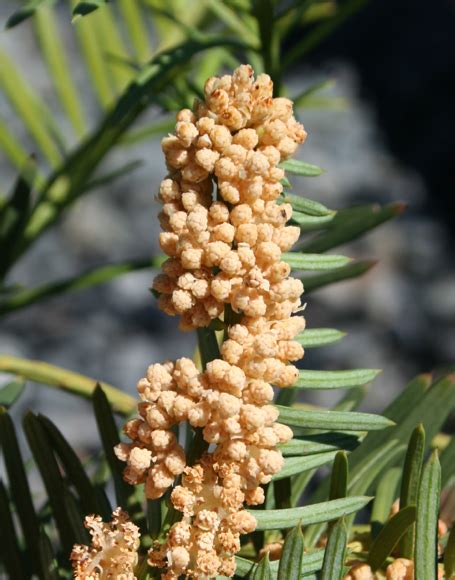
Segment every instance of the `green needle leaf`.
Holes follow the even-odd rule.
[[[81,105],[81,100],[77,89],[70,72],[70,68],[65,48],[60,35],[60,31],[54,10],[49,4],[48,6],[42,6],[40,10],[37,10],[34,20],[36,34],[53,83],[61,103],[76,134],[80,137],[86,132],[86,120]]]
[[[364,399],[368,391],[368,386],[364,384],[363,386],[359,386],[349,389],[339,402],[333,407],[333,410],[338,411],[355,411],[360,405]]]
[[[290,426],[304,427],[310,429],[325,429],[334,431],[338,430],[353,431],[359,431],[378,430],[393,426],[395,424],[384,416],[354,412],[318,411],[313,411],[287,407],[276,405],[280,413],[279,421]]]
[[[54,518],[58,531],[61,543],[65,552],[70,553],[73,545],[77,540],[79,535],[79,527],[74,528],[66,494],[67,490],[58,465],[45,432],[37,417],[30,412],[24,417],[23,426],[26,437],[34,459],[42,478],[52,510],[52,517]]]
[[[61,461],[69,481],[77,491],[82,509],[84,514],[88,514],[92,513],[99,514],[105,519],[110,519],[111,511],[109,506],[99,503],[96,491],[85,471],[79,458],[73,449],[52,421],[43,415],[38,415],[38,420],[44,428],[48,436],[52,446]]]
[[[272,580],[272,574],[270,568],[269,560],[269,556],[268,551],[261,560],[255,569],[251,576],[252,580]]]
[[[333,79],[325,79],[314,83],[297,95],[292,99],[295,107],[306,106],[306,99],[310,98],[324,90],[333,88],[337,82]]]
[[[385,561],[406,531],[415,522],[416,516],[416,507],[409,505],[395,514],[385,525],[381,530],[374,541],[370,549],[368,560],[369,564],[374,571],[378,570]]]
[[[406,454],[403,472],[400,495],[400,508],[404,508],[408,506],[417,504],[418,494],[424,457],[425,447],[425,430],[421,423],[412,433]],[[414,543],[415,525],[409,528],[404,535],[400,545],[400,553],[403,557],[414,560]]]
[[[378,369],[353,369],[355,370],[337,371],[324,371],[302,370],[299,373],[299,379],[293,388],[308,389],[335,389],[350,388],[364,385],[372,381],[381,371]]]
[[[437,547],[438,538],[437,533],[438,518],[440,501],[441,472],[437,450],[435,450],[432,454],[430,459],[424,467],[418,493],[416,527],[415,548],[415,580],[437,580],[437,564],[438,560]]]
[[[8,498],[8,494],[2,481],[0,478],[0,519],[1,523],[0,530],[0,554],[9,578],[12,579],[25,580],[27,577],[23,568],[23,558],[20,552],[19,543],[15,531],[13,519],[10,508]]]
[[[62,161],[62,156],[52,131],[55,127],[54,118],[51,112],[22,75],[15,64],[6,53],[0,51],[0,69],[2,73],[0,77],[0,86],[2,91],[16,111],[18,115],[44,156],[52,167],[58,167]]]
[[[40,301],[72,291],[79,290],[98,285],[103,284],[119,276],[132,272],[140,270],[159,267],[162,262],[161,257],[147,257],[142,259],[132,260],[115,264],[106,265],[94,268],[76,276],[54,282],[48,283],[35,288],[25,289],[20,289],[0,301],[0,315],[8,314],[16,310],[23,308]]]
[[[339,255],[304,254],[296,252],[282,253],[281,259],[290,265],[295,270],[307,270],[311,271],[330,270],[342,267],[350,262],[351,258]]]
[[[125,164],[125,165],[116,170],[92,180],[85,187],[84,191],[87,192],[94,189],[105,186],[109,184],[120,177],[123,177],[129,174],[142,165],[142,160],[135,160]]]
[[[22,456],[13,422],[10,416],[7,412],[0,409],[0,444],[2,449],[4,461],[9,482],[10,492],[30,556],[33,569],[37,572],[38,558],[37,547],[39,531],[39,522],[36,514],[30,489],[27,478]]]
[[[331,215],[335,212],[320,203],[310,199],[289,193],[286,193],[282,199],[284,203],[290,203],[294,210],[295,210],[305,214],[314,216],[318,217]]]
[[[81,19],[78,14],[77,17],[73,17],[73,24],[78,20],[75,26],[75,30],[91,81],[98,100],[103,109],[107,109],[114,99],[114,93],[111,80],[108,69],[99,32],[96,26],[99,22],[94,21],[97,15],[88,19]],[[72,0],[72,5],[75,5],[74,0]]]
[[[342,339],[347,334],[336,329],[324,328],[315,328],[313,329],[305,329],[303,333],[299,334],[295,339],[297,341],[306,349],[320,347],[334,343]]]
[[[289,159],[284,161],[279,164],[279,167],[292,174],[303,176],[312,177],[319,176],[325,171],[319,167],[315,165],[311,164],[295,159]]]
[[[368,491],[375,480],[384,470],[388,466],[397,462],[402,456],[406,447],[397,445],[396,441],[392,440],[373,454],[369,456],[360,464],[356,464],[352,460],[352,454],[350,457],[350,480],[348,484],[348,490],[350,494],[359,495]],[[313,545],[323,531],[325,526],[319,525],[310,528],[305,531],[305,539],[306,545]],[[310,497],[313,499],[321,494],[321,489],[330,489],[330,482],[327,480],[327,487],[323,484],[319,486],[318,490]],[[345,520],[346,527],[349,529],[353,522],[353,517],[349,516]]]
[[[333,526],[329,534],[320,580],[340,580],[343,579],[345,551],[346,553],[347,533],[346,528],[342,519],[340,519]]]
[[[331,223],[329,230],[321,234],[314,239],[304,243],[300,248],[306,252],[323,252],[357,238],[370,230],[391,219],[401,214],[406,208],[405,204],[401,203],[395,203],[385,206],[381,206],[377,204],[356,207],[339,211]]]
[[[303,577],[308,578],[308,575],[321,570],[324,556],[324,549],[318,549],[311,552],[305,553],[302,563],[301,573]],[[236,555],[236,560],[237,568],[235,573],[236,577],[245,577],[254,573],[258,565],[251,561]],[[279,561],[270,561],[270,567],[273,576],[276,576],[279,566]]]
[[[302,232],[314,231],[326,228],[329,223],[332,222],[337,212],[333,212],[327,215],[319,216],[310,215],[296,211],[294,211],[291,220],[299,226]]]
[[[256,33],[256,28],[251,26],[251,21],[239,16],[236,10],[231,9],[227,4],[227,3],[220,0],[206,0],[205,4],[206,4],[209,10],[213,11],[217,19],[222,22],[232,31],[239,35],[244,40],[256,48],[259,48],[259,40]]]
[[[318,434],[310,435],[300,438],[295,438],[284,444],[279,445],[279,449],[284,456],[304,455],[317,454],[332,451],[336,451],[340,449],[352,450],[359,445],[360,441],[356,434],[352,433],[346,433],[328,432]]]
[[[145,61],[150,55],[151,49],[149,45],[147,26],[147,22],[141,11],[141,6],[139,0],[119,0],[118,5],[120,10],[128,32],[129,39],[133,46],[136,57],[141,61]]]
[[[347,493],[348,471],[348,461],[347,454],[343,451],[341,451],[336,454],[332,470],[330,485],[329,499],[333,500],[346,497]]]
[[[311,276],[302,276],[300,278],[304,284],[305,292],[307,294],[317,289],[339,282],[349,279],[356,278],[367,272],[376,265],[377,261],[373,260],[362,260],[353,262],[345,266],[319,274]]]
[[[105,116],[91,135],[78,146],[49,178],[40,191],[38,199],[24,233],[24,239],[16,246],[14,257],[17,260],[41,234],[42,235],[81,194],[101,162],[112,148],[129,129],[137,118],[150,103],[150,97],[168,86],[178,67],[186,63],[196,54],[211,48],[233,46],[245,48],[245,44],[236,39],[222,38],[216,36],[197,41],[189,40],[157,54],[137,75],[119,98],[115,105]],[[94,17],[82,19],[75,29],[81,29],[92,21]]]
[[[289,457],[285,459],[283,468],[278,473],[273,476],[273,481],[276,481],[297,474],[320,467],[330,462],[334,459],[336,452],[330,452],[314,454],[307,457]]]
[[[121,442],[120,440],[110,404],[104,391],[100,384],[97,384],[93,394],[93,403],[98,430],[100,435],[106,457],[114,482],[117,505],[129,511],[129,505],[132,499],[134,492],[134,486],[127,484],[123,479],[123,471],[125,467],[125,463],[121,462],[115,454],[114,447]]]
[[[257,519],[257,530],[263,530],[284,529],[293,527],[300,523],[303,527],[312,524],[334,520],[357,511],[361,509],[371,501],[372,497],[358,496],[354,496],[302,507],[278,510],[250,510],[250,513]]]
[[[298,506],[303,495],[308,485],[315,474],[317,469],[313,469],[315,470],[308,471],[293,477],[292,480],[291,492],[291,496],[290,500],[291,506]]]
[[[299,580],[301,575],[301,571],[304,554],[304,547],[302,530],[299,525],[287,534],[284,544],[279,564],[277,579],[280,580]]]
[[[392,505],[398,494],[398,489],[402,474],[402,467],[393,467],[384,472],[384,476],[380,479],[376,489],[375,498],[373,505],[371,516],[372,534],[373,539],[375,538],[389,517]]]
[[[0,148],[15,168],[20,171],[29,157],[28,153],[22,145],[16,135],[0,117]]]
[[[428,432],[430,424],[432,433],[437,432],[455,403],[455,386],[450,379],[442,379],[429,388],[431,384],[431,375],[425,374],[417,376],[389,406],[384,412],[385,416],[397,423],[396,427],[384,431],[370,432],[360,446],[352,452],[349,459],[351,476],[351,482],[349,488],[350,493],[354,493],[354,489],[361,490],[360,493],[365,493],[376,478],[382,475],[384,470],[395,463],[405,449],[411,433],[417,423],[424,421],[428,439],[430,439]],[[329,494],[329,479],[325,480],[311,496],[311,502],[315,503],[324,500]],[[323,530],[323,526],[317,526],[305,532],[306,546],[312,546],[316,542]]]
[[[26,225],[30,210],[32,197],[32,188],[36,173],[36,164],[34,158],[29,158],[19,174],[12,194],[10,198],[0,211],[0,238],[2,250],[0,261],[0,279],[2,279],[7,271],[12,261],[15,246],[21,238],[24,229]]]

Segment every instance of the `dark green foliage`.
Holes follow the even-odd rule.
[[[123,479],[123,470],[125,466],[116,456],[114,452],[114,448],[120,441],[118,431],[111,407],[103,390],[100,385],[97,385],[93,397],[93,407],[100,437],[103,447],[106,460],[109,466],[114,483],[116,496],[116,504],[127,511],[133,499],[134,488],[126,483]]]
[[[30,556],[30,563],[33,570],[38,571],[37,565],[39,560],[38,555],[39,522],[35,510],[28,482],[26,473],[13,422],[8,413],[0,411],[0,443],[8,477],[11,498],[14,509],[17,513],[25,543]]]
[[[1,542],[0,553],[7,572],[10,578],[16,578],[19,580],[26,578],[23,562],[15,529],[6,490],[2,481],[0,479],[0,520],[2,525],[0,527],[0,536]]]

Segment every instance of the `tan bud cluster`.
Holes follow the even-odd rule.
[[[343,576],[343,580],[375,580],[375,575],[372,570],[370,566],[366,563],[355,563],[351,568],[347,575]]]
[[[268,553],[270,561],[275,561],[280,559],[282,554],[283,546],[284,541],[276,541],[278,542],[267,543],[259,552],[259,560],[263,558]]]
[[[298,377],[298,369],[290,363],[300,360],[304,354],[302,346],[294,340],[295,336],[305,329],[305,319],[299,315],[281,320],[269,320],[263,317],[253,319],[244,317],[242,323],[231,326],[228,332],[229,338],[223,344],[221,350],[224,360],[241,368],[245,374],[252,381],[244,394],[244,401],[259,404],[264,403],[259,381],[271,383],[279,387],[288,387],[294,384]]]
[[[125,580],[136,580],[134,569],[138,561],[139,535],[139,528],[128,520],[128,515],[118,507],[112,514],[112,522],[104,523],[100,516],[91,515],[85,518],[85,526],[89,531],[92,538],[91,546],[75,545],[70,556],[74,571],[74,578],[81,580],[100,580],[106,578],[121,578]]]
[[[164,578],[175,579],[182,575],[198,578],[211,578],[219,575],[232,576],[235,571],[235,554],[240,550],[240,535],[253,532],[256,526],[256,519],[243,508],[245,497],[235,483],[235,474],[226,477],[225,469],[217,463],[213,455],[205,454],[195,467],[187,467],[182,478],[182,485],[175,488],[171,496],[174,507],[183,514],[182,520],[172,526],[165,544],[156,543],[149,552],[149,565],[161,567],[168,566],[168,571]]]
[[[146,376],[138,382],[137,388],[141,401],[138,405],[140,417],[128,421],[124,427],[124,432],[132,442],[119,444],[115,449],[117,457],[127,463],[124,473],[124,479],[131,484],[145,483],[145,494],[148,499],[160,498],[174,482],[175,478],[182,473],[186,464],[185,454],[172,430],[173,426],[188,419],[193,424],[193,415],[199,416],[196,403],[204,389],[203,381],[204,377],[200,374],[192,360],[183,358],[175,362],[169,361],[162,364],[153,364],[148,368]]]
[[[387,567],[386,572],[386,576],[387,580],[414,580],[414,562],[411,560],[403,558],[398,558]]]
[[[250,379],[241,367],[217,358],[208,364],[205,373],[199,372],[193,361],[186,358],[176,360],[148,367],[147,376],[139,381],[137,386],[141,401],[138,405],[140,417],[128,421],[124,427],[125,434],[131,439],[131,443],[121,443],[114,449],[118,458],[127,463],[124,473],[125,480],[132,484],[145,483],[145,492],[148,499],[161,497],[183,471],[186,464],[184,452],[172,431],[173,426],[186,421],[194,428],[203,428],[204,439],[209,443],[218,445],[214,455],[221,464],[234,465],[239,478],[239,488],[247,494],[247,504],[263,503],[259,485],[269,482],[272,476],[281,469],[283,461],[281,454],[275,449],[277,444],[287,442],[292,436],[292,431],[287,427],[276,422],[277,414],[275,407],[269,405],[273,397],[273,390],[270,384],[254,377]],[[231,328],[233,336],[243,333],[247,339],[249,332],[246,326],[236,325]],[[287,336],[274,329],[276,337]],[[269,366],[273,366],[274,358],[269,358]],[[284,321],[280,321],[279,326],[285,327]]]
[[[291,100],[272,97],[272,83],[268,75],[259,75],[255,81],[250,65],[244,65],[235,70],[233,75],[209,79],[205,86],[205,103],[196,103],[194,111],[183,110],[178,113],[175,134],[164,138],[162,145],[170,175],[160,185],[159,198],[163,205],[159,218],[164,231],[160,236],[160,246],[169,259],[163,264],[163,273],[156,277],[153,287],[160,294],[159,306],[165,313],[181,317],[180,329],[185,330],[207,326],[211,320],[220,316],[226,303],[231,304],[234,310],[251,317],[266,316],[284,320],[299,308],[302,288],[298,280],[287,279],[291,270],[281,259],[281,253],[290,249],[299,237],[299,228],[285,225],[293,213],[290,205],[276,202],[283,189],[280,183],[285,174],[278,164],[293,153],[306,136],[303,126],[294,119]],[[211,196],[215,185],[217,201]]]
[[[387,566],[385,573],[386,580],[414,580],[414,561],[404,558],[397,558]],[[375,573],[367,563],[357,563],[352,566],[348,574],[343,577],[343,580],[384,580],[384,574],[380,571]],[[443,567],[438,566],[438,580],[444,580],[445,577]]]
[[[387,566],[386,573],[386,580],[414,580],[414,561],[404,558],[396,558],[392,563]],[[442,566],[438,566],[437,571],[437,580],[444,580],[445,576],[444,572],[444,568]]]

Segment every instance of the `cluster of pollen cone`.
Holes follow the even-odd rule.
[[[173,507],[183,515],[171,528],[164,541],[155,543],[149,551],[149,564],[164,569],[164,578],[232,576],[235,571],[235,554],[240,550],[240,535],[253,532],[257,521],[245,507],[264,503],[263,487],[283,467],[283,458],[277,446],[293,437],[290,428],[277,422],[278,412],[272,404],[273,387],[291,387],[298,379],[298,370],[292,363],[304,356],[302,346],[293,339],[304,329],[304,319],[299,313],[303,288],[301,281],[290,277],[290,267],[281,260],[281,253],[289,250],[299,237],[299,228],[286,225],[292,214],[291,206],[281,202],[283,171],[278,164],[293,154],[306,135],[303,126],[294,119],[291,100],[272,97],[273,83],[265,73],[255,79],[250,65],[243,65],[231,75],[210,78],[205,85],[205,100],[179,112],[174,133],[161,141],[169,174],[160,185],[160,246],[168,258],[154,282],[161,310],[179,319],[182,331],[208,326],[215,319],[223,320],[226,311],[226,335],[218,357],[201,370],[188,358],[151,365],[139,383],[138,417],[127,422],[123,430],[130,441],[117,446],[116,454],[125,463],[124,478],[131,484],[143,484],[147,498],[158,499],[176,482],[170,496]],[[183,421],[200,431],[209,448],[195,464],[190,465],[172,427]],[[234,316],[237,323],[227,324]]]

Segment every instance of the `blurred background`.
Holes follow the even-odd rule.
[[[362,409],[380,411],[416,373],[446,367],[455,359],[454,185],[455,117],[452,112],[455,90],[451,80],[455,66],[453,31],[455,27],[455,5],[453,0],[441,0],[430,8],[427,2],[369,0],[337,26],[332,33],[288,70],[284,80],[290,94],[297,94],[321,81],[330,81],[322,92],[332,105],[328,110],[315,103],[297,110],[309,136],[297,157],[326,169],[319,178],[294,179],[296,190],[335,209],[358,203],[404,201],[407,212],[358,241],[336,251],[353,257],[379,260],[375,268],[358,280],[342,282],[312,294],[307,300],[306,319],[309,327],[333,327],[346,331],[348,336],[335,346],[309,351],[301,365],[315,369],[380,368],[384,370],[372,385]],[[0,318],[0,352],[45,361],[112,383],[131,393],[149,364],[168,358],[193,355],[195,336],[177,332],[177,321],[161,313],[149,291],[154,272],[145,269],[116,279],[106,284],[49,299]],[[11,272],[10,282],[34,286],[76,274],[101,264],[158,253],[157,188],[166,171],[157,137],[112,152],[103,167],[106,173],[132,160],[143,161],[133,173],[79,200],[57,225],[47,232]],[[65,123],[37,46],[31,21],[4,32],[5,21],[19,4],[11,0],[2,0],[0,8],[0,49],[13,57],[23,74],[59,120]],[[47,387],[30,384],[14,413],[21,415],[25,409],[45,410],[72,442],[88,450],[98,441],[88,404]],[[67,9],[57,7],[60,29],[70,56],[71,69],[89,119],[98,116],[97,106],[78,57]],[[34,145],[11,112],[10,105],[0,92],[0,116],[33,153]],[[0,151],[1,192],[8,193],[15,179],[15,172]],[[305,397],[313,403],[331,404],[341,395],[320,393]],[[297,26],[285,42],[284,54],[293,50],[303,33]],[[159,114],[153,106],[139,122],[138,127]]]

